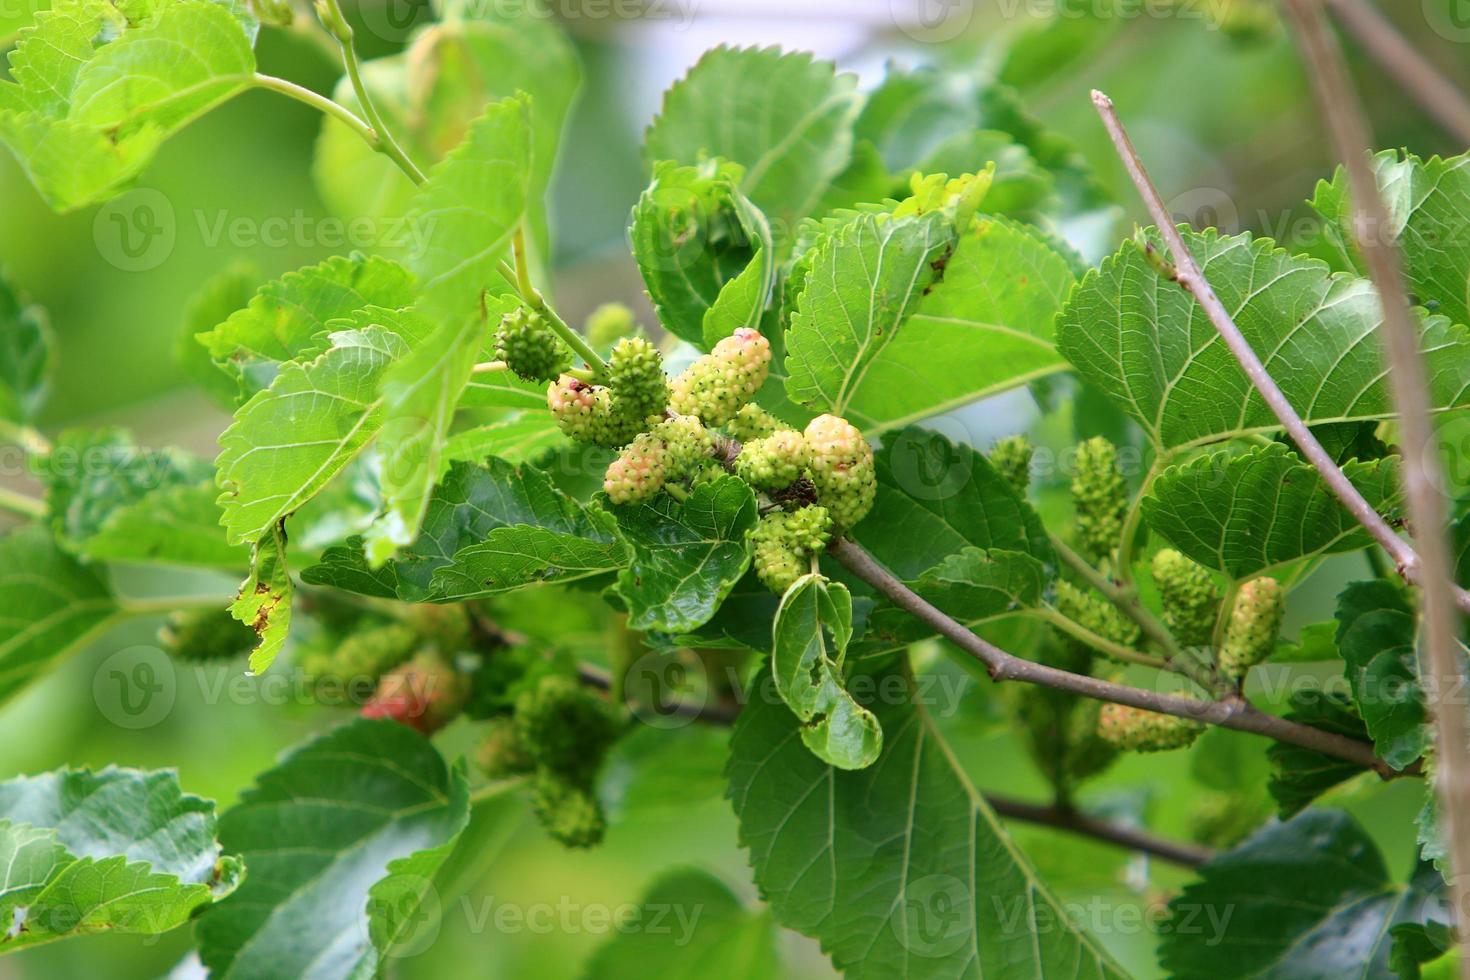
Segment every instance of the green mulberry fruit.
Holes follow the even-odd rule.
[[[641,338],[626,338],[615,344],[608,361],[608,384],[613,409],[619,416],[643,419],[663,413],[669,402],[669,385],[662,367],[662,355],[648,340]]]
[[[491,720],[485,737],[476,750],[474,758],[477,768],[490,779],[505,779],[535,771],[535,762],[521,742],[516,723],[511,716],[502,716]]]
[[[695,416],[676,416],[659,423],[652,432],[663,442],[667,449],[666,467],[670,480],[692,480],[710,464],[714,445],[714,437]]]
[[[505,361],[509,369],[519,377],[528,381],[551,381],[572,366],[572,353],[554,332],[541,314],[522,306],[506,314],[498,325],[495,335],[495,350],[498,358]]]
[[[645,416],[623,411],[615,402],[608,388],[597,387],[594,392],[594,399],[590,428],[590,440],[598,445],[610,448],[619,448],[633,441],[638,435],[650,429],[659,422],[658,416]]]
[[[1105,438],[1095,437],[1079,444],[1076,455],[1076,469],[1071,485],[1076,514],[1078,538],[1083,550],[1097,560],[1107,559],[1120,541],[1128,503],[1125,481],[1118,468],[1116,447]]]
[[[174,612],[159,631],[159,641],[172,658],[187,662],[209,662],[233,659],[248,653],[258,643],[258,638],[249,626],[235,619],[226,608]]]
[[[567,782],[552,773],[543,771],[537,776],[532,808],[548,834],[568,848],[589,848],[601,842],[605,834],[606,822],[600,803],[590,788]]]
[[[794,511],[777,511],[764,515],[751,533],[754,550],[753,564],[762,584],[781,595],[800,577],[810,571],[811,557],[823,551],[831,537],[832,523],[827,507],[810,505]]]
[[[415,629],[402,623],[388,624],[356,630],[331,648],[312,651],[304,657],[301,665],[304,673],[321,692],[344,692],[354,698],[366,698],[373,690],[382,676],[409,660],[419,645],[421,638]]]
[[[621,303],[609,302],[598,306],[588,317],[584,323],[584,332],[590,344],[599,349],[608,348],[621,339],[635,335],[639,330],[633,310]]]
[[[768,436],[745,443],[735,462],[736,473],[742,479],[759,489],[773,491],[786,487],[801,477],[808,463],[809,454],[804,436],[793,430],[781,430]]]
[[[383,675],[373,696],[363,707],[360,713],[364,718],[390,718],[428,735],[444,727],[461,712],[469,692],[468,680],[442,657],[433,653],[421,653],[405,664]]]
[[[672,382],[670,404],[676,414],[697,416],[708,426],[720,426],[730,421],[742,406],[748,403],[767,380],[772,353],[769,340],[753,328],[740,328],[679,374]]]
[[[590,786],[607,748],[618,733],[618,723],[604,700],[567,675],[549,675],[541,678],[535,687],[521,693],[516,702],[515,719],[521,743],[539,768],[553,772],[567,781],[580,785]]]
[[[1274,649],[1284,613],[1284,590],[1278,581],[1269,577],[1259,577],[1241,585],[1232,606],[1223,641],[1218,652],[1218,664],[1223,676],[1237,681],[1242,680],[1250,668],[1266,659]]]
[[[731,437],[743,443],[766,437],[784,429],[790,429],[774,416],[758,405],[752,403],[744,405],[724,427]]]
[[[666,462],[669,454],[667,445],[654,432],[646,432],[637,436],[634,441],[623,449],[606,471],[603,489],[613,504],[631,504],[649,500],[662,489],[668,477]]]
[[[548,407],[559,429],[567,436],[577,441],[588,442],[593,441],[595,410],[597,406],[597,388],[565,374],[548,386],[547,399]]]
[[[1120,749],[1141,752],[1163,751],[1187,747],[1204,731],[1204,725],[1193,720],[1109,702],[1102,707],[1098,720],[1098,734],[1104,740]]]
[[[1154,556],[1151,565],[1151,574],[1159,591],[1166,625],[1184,647],[1200,647],[1208,645],[1211,641],[1221,602],[1221,594],[1208,570],[1173,549],[1163,549]]]
[[[1124,617],[1114,605],[1095,593],[1080,588],[1065,580],[1059,580],[1056,587],[1056,604],[1058,611],[1073,621],[1104,638],[1126,647],[1137,645],[1141,635],[1141,629],[1130,620]],[[1107,655],[1107,650],[1099,650],[1101,654]],[[1069,637],[1069,642],[1080,642]]]
[[[852,528],[865,517],[871,508],[876,494],[876,478],[872,451],[858,430],[844,419],[829,415],[823,415],[811,420],[804,433],[809,453],[809,473],[819,501],[827,508],[835,525],[844,530]]]
[[[1034,453],[1031,443],[1025,436],[1018,435],[1004,438],[996,442],[990,453],[989,460],[994,467],[1022,498],[1026,498],[1030,483],[1030,469]]]

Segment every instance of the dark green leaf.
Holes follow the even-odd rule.
[[[1278,741],[1267,750],[1273,767],[1269,788],[1283,818],[1296,814],[1327,790],[1366,771],[1366,767],[1314,750]],[[1368,735],[1366,728],[1347,697],[1338,693],[1312,689],[1292,692],[1287,719],[1366,742]]]
[[[49,386],[52,355],[52,336],[44,311],[38,306],[31,304],[0,273],[0,420],[21,424],[31,423],[41,406]]]
[[[1398,770],[1418,759],[1433,741],[1427,726],[1428,715],[1419,678],[1416,645],[1417,615],[1400,587],[1386,580],[1378,579],[1351,584],[1338,595],[1336,638],[1357,709],[1373,739],[1378,756]]]

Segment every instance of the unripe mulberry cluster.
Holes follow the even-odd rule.
[[[697,416],[708,426],[725,426],[767,381],[772,355],[770,341],[755,329],[739,328],[730,336],[718,342],[710,352],[696,360],[672,380],[670,405],[675,414]]]
[[[1058,580],[1056,587],[1056,605],[1060,613],[1099,636],[1125,647],[1132,647],[1140,640],[1141,630],[1134,622],[1124,617],[1117,607],[1096,593],[1084,590],[1065,580]],[[1069,645],[1082,642],[1066,635],[1065,640]],[[1098,652],[1108,655],[1108,650],[1101,648]]]
[[[1077,447],[1075,473],[1070,484],[1076,513],[1076,528],[1079,545],[1091,557],[1098,560],[1108,559],[1120,541],[1127,509],[1127,492],[1125,482],[1118,467],[1116,447],[1104,437],[1094,437],[1083,442]]]
[[[1030,470],[1034,454],[1034,449],[1028,438],[1018,435],[1003,438],[997,441],[990,453],[989,460],[1002,477],[1016,490],[1017,494],[1024,499],[1028,492],[1030,484]]]
[[[776,593],[783,593],[799,578],[811,570],[811,559],[822,552],[830,539],[833,523],[827,508],[819,505],[808,505],[792,511],[776,511],[763,515],[750,537],[754,547],[753,565],[761,582]]]
[[[872,451],[858,429],[842,418],[823,414],[810,422],[804,432],[809,454],[808,472],[819,502],[827,508],[834,524],[841,529],[850,529],[863,519],[872,507],[876,493],[876,477]]]
[[[1151,563],[1151,575],[1159,591],[1165,624],[1184,647],[1203,647],[1211,642],[1221,600],[1221,593],[1209,571],[1173,549],[1163,549],[1156,553]]]
[[[498,326],[495,335],[495,349],[497,357],[505,362],[508,368],[519,377],[527,381],[542,382],[554,379],[571,367],[572,361],[571,350],[557,337],[542,314],[522,306],[505,315]]]
[[[1187,747],[1205,730],[1203,724],[1186,718],[1163,714],[1125,705],[1110,703],[1102,707],[1098,720],[1098,734],[1104,740],[1120,749],[1141,752],[1163,751]]]
[[[1269,577],[1261,577],[1246,582],[1240,586],[1232,606],[1224,637],[1217,655],[1217,663],[1222,675],[1235,682],[1243,679],[1251,667],[1265,660],[1274,649],[1284,613],[1285,603],[1284,589],[1278,581]]]

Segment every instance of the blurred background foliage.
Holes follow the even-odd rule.
[[[1329,168],[1327,143],[1289,42],[1268,16],[1236,33],[1216,30],[1206,15],[1214,0],[975,1],[966,29],[938,44],[904,22],[897,0],[663,0],[642,4],[562,0],[557,15],[582,56],[585,76],[551,195],[557,299],[573,323],[606,299],[628,301],[650,316],[625,240],[628,213],[645,181],[638,146],[664,89],[714,44],[774,44],[813,51],[876,84],[886,63],[933,64],[1014,84],[1030,110],[1077,145],[1120,206],[1104,222],[1067,231],[1091,261],[1113,248],[1141,213],[1086,96],[1093,87],[1113,95],[1161,189],[1180,219],[1260,234],[1309,251],[1317,226],[1304,202]],[[310,173],[319,116],[267,92],[251,92],[206,117],[167,144],[140,184],[163,192],[175,218],[176,244],[156,269],[126,272],[99,243],[105,208],[51,214],[10,158],[0,155],[0,265],[49,312],[59,340],[59,369],[44,426],[124,424],[148,444],[176,443],[208,456],[227,416],[185,381],[174,352],[188,300],[204,279],[243,260],[264,280],[342,251]],[[465,899],[445,909],[437,941],[393,968],[402,977],[572,978],[605,936],[585,926],[584,910],[637,902],[654,877],[688,864],[712,871],[748,901],[755,898],[723,789],[724,730],[694,727],[671,732],[644,731],[620,747],[606,783],[614,820],[605,845],[588,853],[565,851],[547,838],[518,801],[508,800],[482,813],[483,846]],[[66,663],[0,714],[0,778],[62,766],[176,766],[187,790],[228,803],[285,748],[336,720],[299,690],[240,680],[236,666],[179,669],[174,709],[154,727],[131,731],[108,720],[93,693],[112,653],[152,641],[157,623],[136,621]],[[1160,833],[1188,838],[1210,791],[1199,757],[1214,760],[1244,786],[1265,784],[1260,743],[1218,731],[1189,753],[1126,758],[1086,790],[1088,804],[1127,817],[1145,813]],[[1015,826],[1017,840],[1066,902],[1102,904],[1158,899],[1184,879],[1178,870],[1056,832]],[[954,699],[935,713],[979,786],[1018,798],[1043,799],[1046,785],[1005,724],[989,684],[943,666]],[[167,974],[188,947],[187,929],[151,941],[111,936],[44,948],[0,961],[0,977],[152,977]],[[1029,430],[1040,444],[1064,448],[1097,419],[1067,403],[1042,422],[1034,391],[1007,395],[941,423],[946,434],[985,448],[1001,434]],[[1331,797],[1363,820],[1402,876],[1413,856],[1409,828],[1420,801],[1412,780],[1383,785],[1359,779]],[[1422,155],[1462,152],[1368,63],[1357,62],[1381,147],[1402,146]],[[1470,84],[1469,29],[1457,29],[1458,0],[1386,5],[1397,26],[1452,78]],[[301,33],[266,28],[258,46],[260,69],[329,93],[340,72],[336,57]],[[1330,616],[1333,595],[1358,569],[1361,556],[1324,564],[1298,594],[1287,631]],[[401,49],[401,24],[427,10],[349,4],[367,58]],[[1099,930],[1102,941],[1138,976],[1155,976],[1154,935],[1120,926]],[[781,947],[791,977],[831,973],[815,944],[787,932]],[[496,930],[496,906],[557,908],[547,929]],[[231,228],[265,228],[271,220],[291,226],[284,242],[257,241]],[[194,578],[174,586],[227,595],[235,583]],[[449,755],[472,748],[462,722],[443,737]],[[1255,0],[1218,0],[1259,14]],[[639,774],[618,759],[646,758]]]

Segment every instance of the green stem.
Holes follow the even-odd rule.
[[[512,247],[515,263],[513,271],[503,266],[501,273],[513,281],[525,302],[544,317],[555,333],[586,363],[593,373],[591,381],[600,382],[606,380],[608,365],[579,333],[569,327],[551,307],[530,281],[524,230],[523,224],[515,230],[512,241]]]
[[[292,98],[342,122],[372,147],[377,148],[378,138],[371,126],[346,107],[309,89],[288,80],[258,73],[252,78],[255,87],[277,92]]]
[[[426,178],[395,138],[382,117],[368,91],[361,74],[361,65],[353,43],[353,32],[342,13],[338,0],[319,0],[317,10],[322,23],[337,40],[341,48],[344,66],[363,113],[376,135],[373,148],[392,159],[415,184],[423,184]]]
[[[43,500],[2,487],[0,487],[0,509],[9,512],[36,519],[44,518],[48,512],[47,506]]]
[[[1050,540],[1059,557],[1094,589],[1101,593],[1125,615],[1139,626],[1147,637],[1160,646],[1171,660],[1180,655],[1181,649],[1170,631],[1144,607],[1131,587],[1121,587],[1098,571],[1057,536],[1049,533]]]
[[[203,595],[171,596],[117,597],[115,601],[122,613],[129,616],[147,616],[196,609],[223,609],[231,603],[233,596]]]
[[[469,794],[468,801],[469,805],[473,807],[496,799],[526,782],[527,777],[515,777],[490,783],[474,790]]]
[[[0,440],[18,445],[31,455],[45,456],[51,453],[51,443],[42,433],[31,427],[0,418]]]
[[[1133,584],[1133,551],[1141,520],[1141,504],[1168,458],[1167,454],[1161,452],[1156,455],[1126,514],[1118,549],[1118,574],[1121,581],[1127,584]]]
[[[1042,607],[1030,611],[1030,615],[1047,622],[1085,644],[1118,661],[1150,667],[1161,670],[1169,669],[1168,663],[1162,658],[1137,651],[1107,638],[1091,630],[1052,607]]]

